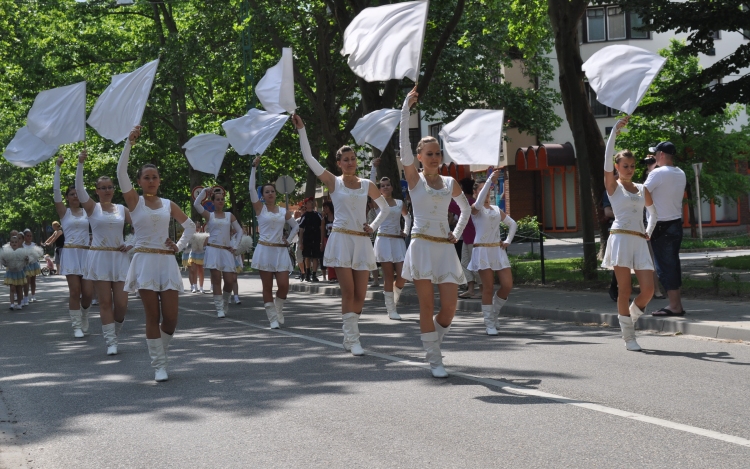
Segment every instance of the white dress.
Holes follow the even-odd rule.
[[[462,267],[454,246],[447,241],[450,231],[448,220],[448,207],[452,199],[453,183],[453,178],[441,176],[444,188],[437,190],[429,187],[422,173],[418,173],[420,179],[410,193],[412,202],[414,218],[411,242],[406,252],[404,263],[402,269],[402,277],[407,280],[429,280],[433,283],[454,283],[461,284],[466,283]],[[437,242],[415,236],[421,234],[446,240],[446,242]]]
[[[89,220],[93,237],[87,260],[87,269],[84,278],[96,281],[122,282],[126,279],[130,262],[128,254],[118,250],[124,244],[123,231],[125,220],[125,207],[119,204],[114,205],[115,211],[111,213],[103,211],[100,203],[97,203]]]
[[[510,267],[510,263],[506,251],[500,246],[481,246],[485,244],[498,244],[502,242],[500,227],[501,219],[502,215],[499,207],[490,204],[490,208],[478,207],[478,214],[472,214],[472,220],[474,224],[476,232],[471,258],[467,268],[471,271],[476,271],[488,269],[495,271],[503,270]]]
[[[620,233],[611,233],[608,239],[606,252],[601,266],[606,268],[625,267],[636,270],[655,270],[648,248],[647,240],[643,237],[634,234]],[[626,230],[644,234],[643,219],[643,213],[645,205],[645,198],[642,184],[634,184],[639,191],[635,194],[630,193],[618,182],[617,187],[612,195],[608,193],[615,219],[610,230]]]
[[[327,242],[324,254],[324,266],[329,267],[341,267],[368,271],[377,269],[374,251],[370,237],[364,232],[363,227],[366,222],[366,214],[369,186],[372,182],[366,179],[360,179],[361,184],[359,189],[349,189],[344,185],[342,177],[335,177],[335,189],[330,195],[334,208],[334,220],[331,234]],[[339,230],[361,233],[363,235],[348,234]]]
[[[264,203],[262,209],[257,217],[259,234],[259,241],[253,254],[251,267],[255,269],[270,272],[292,271],[293,268],[287,247],[279,246],[269,246],[261,243],[264,243],[284,245],[283,238],[283,233],[286,222],[286,209],[279,207],[277,214],[269,211]]]
[[[169,226],[171,218],[171,201],[161,198],[161,207],[153,210],[146,206],[143,196],[140,196],[136,207],[131,213],[132,224],[135,230],[135,242],[134,247],[135,253],[130,264],[125,282],[124,291],[135,292],[140,289],[156,291],[175,290],[183,292],[183,282],[175,255],[146,252],[136,252],[140,248],[167,251],[166,242],[169,236]]]
[[[65,243],[62,250],[60,266],[60,275],[77,275],[81,276],[85,275],[87,266],[87,257],[89,252],[88,248],[90,244],[89,227],[89,221],[85,212],[81,207],[82,215],[79,217],[74,216],[68,207],[64,216],[60,221],[65,237]],[[83,247],[73,247],[75,246],[85,246]]]
[[[396,263],[403,262],[406,251],[406,247],[405,240],[401,236],[402,231],[400,221],[401,221],[403,201],[395,199],[396,205],[391,207],[387,217],[379,227],[374,246],[375,256],[377,262],[391,262]],[[390,236],[397,236],[395,238]]]
[[[210,245],[231,247],[231,213],[224,212],[224,218],[216,218],[215,213],[211,212],[205,228],[209,235],[208,244],[205,250],[205,258],[204,267],[208,269],[215,269],[224,272],[229,272],[236,273],[236,268],[234,256],[229,250],[221,247],[214,247]]]

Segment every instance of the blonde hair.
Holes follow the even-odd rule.
[[[624,149],[616,154],[614,158],[615,162],[615,163],[619,164],[620,160],[624,158],[636,159],[634,157],[634,156],[630,150]]]
[[[422,150],[425,145],[431,143],[439,143],[437,139],[431,136],[427,136],[422,138],[419,142],[417,146],[417,154],[421,153]]]

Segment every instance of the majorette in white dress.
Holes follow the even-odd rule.
[[[618,182],[617,187],[612,195],[608,194],[615,219],[610,229],[611,234],[608,238],[606,252],[601,266],[606,268],[621,267],[626,267],[636,270],[655,270],[648,248],[645,231],[643,224],[643,217],[645,202],[643,184],[633,184],[638,190],[637,194],[630,193]],[[614,230],[624,230],[631,233],[615,233]]]
[[[490,205],[489,209],[484,206],[476,207],[478,214],[472,214],[472,220],[474,224],[476,232],[474,245],[470,262],[467,268],[472,271],[476,271],[488,269],[495,271],[510,268],[510,263],[507,255],[506,250],[502,249],[502,240],[500,226],[502,214],[500,208],[494,205]]]
[[[283,232],[286,221],[286,209],[278,207],[278,213],[269,212],[267,207],[264,203],[261,212],[257,215],[259,235],[259,241],[254,251],[252,259],[252,268],[269,272],[293,271],[293,268],[288,250],[283,240]]]
[[[176,290],[182,293],[183,289],[183,282],[175,256],[165,244],[169,236],[169,227],[171,216],[171,202],[167,199],[160,198],[161,207],[153,210],[146,206],[143,196],[140,196],[136,207],[131,213],[131,218],[135,233],[134,255],[130,264],[125,282],[124,291],[135,292],[140,289],[156,291]]]
[[[223,218],[216,217],[215,213],[211,212],[208,221],[205,226],[205,230],[210,234],[205,252],[205,258],[204,267],[208,269],[216,269],[223,272],[236,272],[236,268],[234,256],[228,248],[232,248],[231,227],[231,213],[223,212]]]
[[[407,280],[429,280],[433,283],[454,283],[461,284],[466,283],[461,264],[453,246],[448,240],[450,232],[447,214],[452,195],[454,179],[449,177],[440,176],[443,182],[443,188],[438,190],[429,187],[424,177],[423,173],[419,173],[420,180],[410,192],[414,216],[412,231],[412,239],[406,253],[402,270],[402,277]],[[418,235],[425,235],[424,239]]]
[[[390,208],[387,217],[378,229],[377,235],[374,246],[375,257],[377,262],[389,262],[398,263],[404,261],[406,250],[405,240],[401,235],[402,231],[401,226],[401,221],[403,201],[395,199],[396,205]]]
[[[360,189],[350,189],[346,187],[341,176],[335,178],[335,189],[330,195],[334,208],[334,219],[332,233],[328,239],[324,254],[324,264],[328,267],[339,267],[350,268],[354,270],[375,270],[377,266],[372,244],[369,235],[363,231],[363,227],[366,222],[366,214],[369,186],[373,182],[360,177]]]
[[[93,237],[87,260],[87,270],[84,278],[95,281],[103,281],[120,282],[125,281],[130,263],[128,254],[119,250],[124,243],[123,232],[125,221],[125,206],[117,204],[113,205],[114,209],[112,213],[103,211],[100,203],[96,203],[89,221],[92,231]]]
[[[65,236],[65,243],[62,250],[60,268],[60,275],[76,275],[83,276],[86,272],[90,241],[89,230],[89,221],[84,209],[81,207],[81,216],[74,216],[69,207],[60,222]]]

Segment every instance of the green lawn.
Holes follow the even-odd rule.
[[[722,237],[710,238],[705,238],[702,240],[695,238],[683,238],[681,249],[723,248],[746,247],[750,247],[750,235],[744,235],[746,236],[721,238]]]
[[[716,267],[720,267],[729,269],[744,270],[750,270],[750,256],[739,256],[735,257],[728,257],[724,258],[716,259],[712,261],[712,265]]]

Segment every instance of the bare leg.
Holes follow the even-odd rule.
[[[98,294],[99,300],[100,316],[102,325],[112,324],[115,320],[114,315],[113,297],[112,293],[113,287],[113,283],[108,281],[95,281],[94,283]],[[124,283],[123,281],[118,283]]]
[[[33,277],[29,277],[29,284],[31,291],[31,295],[34,296],[36,291],[36,276],[31,276]]]
[[[276,297],[283,299],[287,299],[289,288],[289,271],[283,271],[281,272],[276,272],[275,275],[277,286],[277,290]]]
[[[222,273],[219,269],[210,269],[210,275],[213,294],[214,296],[221,295],[222,285],[221,287]]]
[[[237,278],[237,274],[234,272],[221,272],[224,282],[223,292],[232,294],[231,293]],[[212,276],[213,278],[213,273]]]
[[[652,298],[654,293],[655,287],[653,280],[653,271],[647,270],[636,270],[635,273],[640,286],[640,293],[634,300],[634,302],[639,309],[643,311]]]
[[[497,293],[497,295],[499,298],[507,300],[511,291],[513,287],[513,280],[512,273],[510,268],[506,268],[497,272],[498,277],[500,281],[500,288]],[[483,284],[485,279],[482,279]]]
[[[394,268],[394,273],[397,277],[395,281],[395,286],[402,289],[406,283],[405,279],[402,278],[401,274],[402,270],[403,262],[393,263],[395,270]]]
[[[434,308],[434,291],[432,282],[429,280],[414,280],[415,289],[419,300],[420,316],[420,331],[424,333],[435,332],[435,327],[433,322]]]
[[[94,288],[93,281],[87,280],[81,278],[81,307],[85,309],[90,307],[93,296],[93,292]]]
[[[197,275],[200,288],[203,289],[204,283],[204,266],[202,265],[196,265],[196,275]]]
[[[631,268],[615,266],[614,269],[618,284],[618,297],[617,306],[619,315],[624,316],[630,316],[629,308],[630,298],[632,291],[632,287]]]
[[[124,281],[122,282],[112,282],[112,291],[114,319],[116,322],[121,323],[124,321],[127,312],[128,300],[128,292],[124,291]]]
[[[82,277],[77,275],[67,275],[66,278],[68,284],[69,290],[69,310],[76,310],[80,309],[81,305],[81,283]]]
[[[342,293],[342,315],[351,312],[360,313],[362,310],[367,289],[369,272],[365,271],[353,270],[349,268],[336,267],[336,274],[339,280],[341,295]]]
[[[385,292],[392,292],[393,290],[395,278],[394,265],[392,262],[382,262],[381,266],[383,270],[383,287]]]
[[[484,269],[479,271],[479,275],[481,279],[482,283],[481,289],[482,295],[481,301],[482,305],[492,305],[492,297],[494,293],[494,272],[490,269]]]

